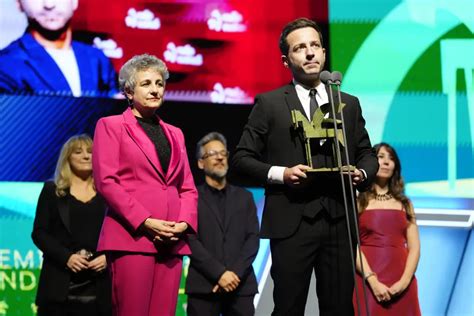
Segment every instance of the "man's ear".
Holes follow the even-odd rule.
[[[289,61],[287,56],[286,55],[282,55],[281,58],[281,60],[283,64],[286,68],[289,68]]]
[[[197,164],[199,168],[199,169],[203,170],[204,168],[203,160],[201,159],[200,158],[197,162]]]

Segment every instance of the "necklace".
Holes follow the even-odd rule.
[[[393,197],[390,193],[386,192],[387,193],[381,194],[376,193],[375,196],[375,200],[380,201],[386,201],[392,199]]]

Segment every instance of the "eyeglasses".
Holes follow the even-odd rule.
[[[210,157],[217,157],[217,155],[221,155],[219,156],[226,158],[229,156],[229,151],[225,150],[218,151],[212,150],[210,150],[203,155],[201,159],[206,159]]]

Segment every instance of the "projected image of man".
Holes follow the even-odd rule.
[[[113,96],[117,93],[116,78],[116,73],[111,63],[102,51],[89,45],[72,40],[72,33],[71,22],[74,12],[78,6],[78,0],[18,0],[19,9],[27,16],[28,22],[27,28],[22,36],[0,51],[0,92],[18,94],[60,95],[69,96]]]

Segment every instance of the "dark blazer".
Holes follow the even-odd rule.
[[[293,83],[272,91],[256,96],[255,104],[250,115],[233,158],[233,165],[237,171],[256,178],[261,184],[266,186],[266,197],[261,230],[261,237],[266,238],[286,238],[296,231],[303,215],[311,217],[324,210],[333,218],[338,218],[344,216],[344,208],[339,174],[335,175],[323,174],[311,174],[305,185],[295,188],[280,184],[267,185],[267,178],[269,170],[272,166],[292,167],[298,164],[307,164],[303,139],[300,133],[293,128],[290,111],[296,109],[304,113],[303,108],[298,98]],[[368,179],[359,185],[358,190],[365,190],[373,180],[378,169],[378,163],[365,128],[365,122],[362,116],[360,104],[357,98],[342,92],[342,102],[346,104],[343,110],[350,164],[366,171]],[[327,140],[317,151],[313,152],[313,160],[318,166],[332,159],[331,140]],[[334,99],[338,101],[337,93],[333,93]]]
[[[40,44],[28,32],[0,51],[0,92],[16,93],[53,94],[64,96],[73,94],[65,77],[54,60]],[[80,42],[72,41],[72,46],[79,70],[81,89],[83,96],[98,97],[112,96],[118,92],[116,81],[116,73],[111,62],[101,50]]]
[[[37,291],[36,303],[39,305],[52,302],[62,302],[66,301],[71,272],[66,265],[69,257],[79,249],[74,249],[75,242],[70,229],[70,220],[69,195],[62,197],[58,197],[55,192],[57,186],[52,182],[46,182],[39,197],[33,229],[32,236],[33,242],[43,253],[44,258]],[[111,294],[110,281],[108,277],[108,273],[104,272],[98,277],[97,284],[98,301],[103,302],[100,306],[106,309],[110,309],[111,303]],[[105,202],[104,204],[104,214],[105,212]]]
[[[245,189],[228,184],[226,188],[226,204],[225,223],[219,214],[220,210],[209,199],[210,189],[204,184],[198,187],[199,198],[198,203],[198,235],[190,235],[189,242],[192,252],[190,265],[186,283],[186,294],[203,294],[212,293],[212,289],[217,283],[222,274],[227,270],[233,271],[241,280],[239,287],[235,290],[236,295],[252,295],[258,292],[256,279],[252,265],[259,249],[258,222],[255,204],[251,193]]]

